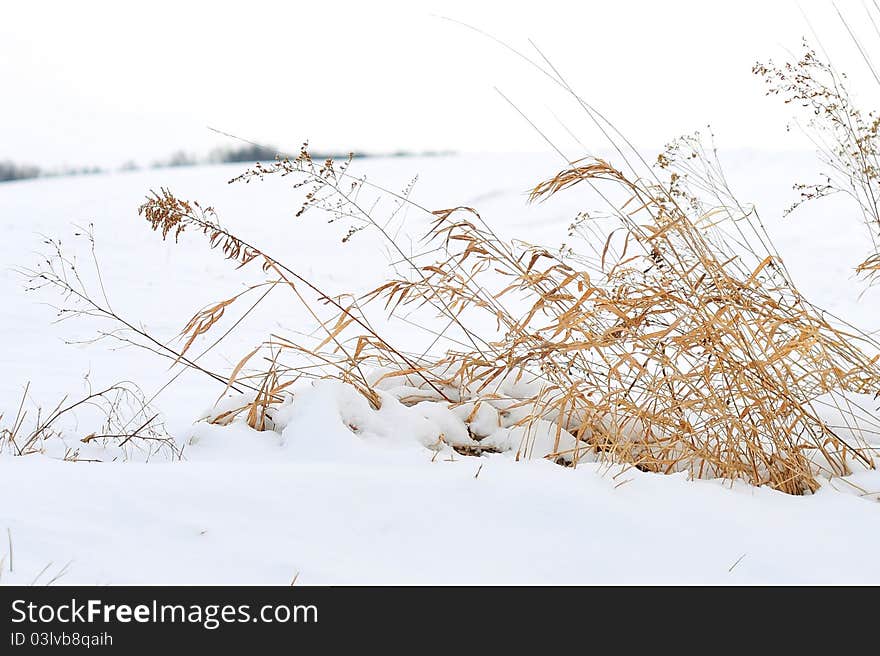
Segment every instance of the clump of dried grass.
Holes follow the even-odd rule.
[[[95,461],[96,459],[82,453],[83,448],[93,452],[90,447],[99,446],[101,451],[127,460],[136,455],[147,460],[160,453],[177,458],[179,452],[173,440],[166,432],[157,412],[152,411],[139,387],[130,381],[121,381],[101,389],[90,389],[76,401],[64,397],[47,412],[29,400],[30,383],[25,386],[17,411],[10,424],[4,425],[0,414],[0,452],[18,456],[23,456],[57,450],[53,448],[56,443],[64,443],[63,459],[69,461]],[[77,424],[76,415],[78,411],[87,411],[94,419],[87,424],[93,426],[91,432],[86,433],[80,429],[71,429],[71,424]],[[68,443],[68,437],[76,437],[72,445]]]
[[[251,427],[264,428],[267,408],[282,401],[279,391],[303,374],[304,368],[282,363],[287,355],[305,356],[325,374],[353,384],[376,406],[376,385],[387,376],[404,380],[414,393],[404,403],[429,398],[452,405],[483,400],[517,413],[519,426],[550,420],[557,427],[556,449],[546,457],[576,465],[583,457],[602,458],[661,473],[685,471],[695,477],[743,480],[797,495],[818,488],[817,475],[846,475],[853,466],[875,466],[846,392],[876,392],[880,387],[877,347],[868,337],[833,324],[798,292],[773,248],[756,212],[737,203],[717,162],[694,137],[672,143],[649,176],[635,177],[598,158],[577,161],[531,190],[534,201],[586,188],[610,205],[605,220],[582,214],[572,227],[572,236],[582,236],[584,249],[556,250],[500,239],[472,207],[432,211],[426,253],[442,253],[440,258],[402,254],[407,272],[350,303],[330,296],[266,253],[223,230],[214,215],[163,190],[146,201],[140,211],[163,237],[194,226],[241,267],[256,260],[311,309],[300,290],[307,287],[332,314],[328,319],[311,310],[326,336],[316,348],[276,334],[265,345],[272,353],[269,366],[254,374],[260,381],[252,401],[221,416],[222,423],[244,412]],[[396,248],[396,243],[356,199],[365,182],[338,171],[330,161],[317,166],[304,151],[298,157],[256,167],[240,178],[247,181],[272,175],[297,176],[300,184],[311,185],[301,212],[317,207],[354,221],[348,237],[364,227],[377,227]],[[429,307],[445,322],[434,343],[452,344],[444,352],[407,355],[373,330],[366,314],[376,305],[396,319],[404,308]],[[234,299],[197,314],[184,331],[187,349]],[[837,406],[846,426],[828,426],[816,408],[828,399]],[[499,394],[503,381],[529,381],[519,398]],[[257,349],[241,360],[228,382],[242,381],[244,365]],[[576,437],[576,446],[563,446],[563,430]],[[480,315],[488,317],[497,329],[487,333]],[[378,368],[387,372],[377,380],[364,372]],[[394,201],[421,209],[402,194]],[[529,454],[528,436],[519,453]]]

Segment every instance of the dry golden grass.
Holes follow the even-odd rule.
[[[250,426],[265,428],[267,407],[282,401],[281,390],[303,374],[304,368],[281,364],[285,354],[306,355],[323,373],[355,385],[376,406],[380,401],[366,369],[381,367],[419,391],[410,401],[430,398],[450,404],[474,400],[499,401],[499,383],[512,377],[532,381],[528,396],[509,400],[509,408],[523,409],[520,426],[547,419],[557,426],[557,449],[547,457],[574,465],[587,455],[662,473],[686,471],[694,477],[743,480],[797,495],[818,488],[817,475],[846,475],[853,466],[875,466],[845,392],[876,392],[880,387],[877,346],[865,336],[832,324],[796,290],[754,211],[738,205],[718,168],[696,139],[682,139],[658,159],[661,177],[632,178],[600,158],[578,161],[532,189],[533,201],[586,188],[611,204],[611,225],[582,216],[572,228],[592,255],[502,241],[471,207],[433,211],[427,251],[444,255],[430,262],[408,256],[409,276],[390,280],[354,303],[331,298],[270,255],[222,230],[211,214],[164,191],[148,199],[140,211],[163,236],[194,226],[241,266],[256,260],[310,308],[299,289],[305,285],[336,313],[329,320],[310,310],[326,334],[319,346],[309,348],[288,337],[274,336],[265,345],[272,353],[268,366],[249,378],[258,381],[253,401],[216,419],[224,423],[244,413]],[[438,354],[406,355],[372,330],[365,314],[376,303],[394,319],[403,307],[430,307],[457,333],[456,346]],[[316,206],[351,217],[356,207],[329,161],[317,167],[304,151],[298,158],[256,168],[244,178],[298,174],[313,185],[304,208]],[[184,331],[187,348],[213,325],[233,298],[197,314]],[[816,408],[820,396],[836,405],[845,425],[829,427]],[[478,314],[487,315],[498,329],[490,336],[472,327]],[[243,380],[242,373],[254,350],[236,366],[229,383]],[[575,436],[577,447],[563,447],[563,430]],[[708,207],[696,190],[709,190],[714,205]],[[522,444],[519,455],[529,455],[529,443]],[[380,225],[365,213],[363,222]]]

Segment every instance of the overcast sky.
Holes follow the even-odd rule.
[[[200,155],[228,141],[206,129],[210,126],[292,150],[308,138],[315,148],[372,151],[447,149],[470,151],[530,151],[548,148],[539,136],[493,88],[497,86],[560,145],[575,150],[562,122],[591,149],[598,141],[585,119],[561,93],[517,57],[489,39],[439,17],[446,16],[477,26],[526,51],[532,38],[581,94],[601,109],[640,146],[654,147],[677,135],[711,123],[722,146],[803,148],[804,140],[783,130],[789,111],[767,97],[749,69],[757,58],[784,57],[784,48],[796,49],[808,28],[795,1],[686,2],[588,1],[477,2],[473,0],[280,2],[90,1],[40,2],[4,2],[0,30],[0,83],[3,113],[0,123],[0,158],[52,167],[64,164],[114,166],[131,159],[145,165],[180,148]],[[839,66],[861,67],[829,2],[800,2]],[[861,0],[839,2],[856,28],[880,47]]]

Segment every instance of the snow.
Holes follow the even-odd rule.
[[[190,370],[162,389],[179,371],[157,356],[131,347],[113,350],[112,343],[63,343],[89,339],[108,326],[85,320],[53,323],[52,294],[26,292],[13,267],[32,266],[44,248],[40,235],[58,236],[87,263],[88,249],[70,224],[94,225],[103,281],[114,308],[170,343],[195,310],[260,280],[259,272],[236,271],[196,238],[163,244],[135,214],[147,190],[165,185],[181,196],[214,204],[225,224],[257,243],[270,243],[276,258],[291,261],[334,293],[367,291],[383,280],[389,257],[366,231],[342,246],[343,226],[293,218],[297,203],[286,183],[225,185],[242,166],[212,166],[0,184],[2,279],[0,410],[4,424],[16,414],[25,382],[31,383],[26,407],[48,406],[123,378],[136,382],[161,414],[183,457],[115,450],[78,440],[94,430],[95,415],[84,409],[42,456],[0,456],[1,583],[128,583],[289,583],[295,575],[301,584],[390,583],[879,583],[880,474],[870,471],[828,481],[812,496],[794,497],[764,489],[625,470],[585,459],[574,470],[540,458],[575,441],[549,421],[517,425],[526,410],[515,405],[531,383],[513,378],[500,382],[491,401],[401,403],[400,399],[427,394],[405,376],[381,379],[378,409],[350,386],[327,380],[294,385],[289,402],[272,413],[268,431],[254,431],[237,420],[224,427],[197,420],[237,408],[243,399],[228,393],[214,406],[223,386]],[[791,199],[790,183],[807,180],[814,164],[808,153],[721,152],[734,189],[757,205],[800,289],[813,301],[868,331],[880,329],[876,292],[866,290],[850,273],[864,251],[863,227],[841,205],[825,200],[786,219],[777,218]],[[506,235],[552,245],[562,243],[579,203],[576,193],[528,206],[525,191],[559,166],[549,155],[463,155],[437,158],[391,158],[356,162],[384,187],[399,188],[420,173],[414,196],[427,207],[476,206],[487,221]],[[270,332],[310,331],[307,316],[280,296],[272,297],[199,364],[227,372]],[[115,462],[62,462],[67,446],[78,448],[80,456]],[[465,458],[449,445],[480,447],[484,455]],[[859,401],[868,415],[877,413],[877,402],[867,396]],[[417,235],[426,219],[412,215],[407,226]],[[395,338],[414,339],[398,326]]]
[[[72,560],[62,583],[233,583],[287,584],[299,572],[298,584],[485,583],[862,583],[880,581],[880,564],[876,560],[877,505],[827,488],[812,496],[798,498],[742,485],[730,490],[716,482],[688,482],[680,475],[663,477],[630,470],[620,475],[589,463],[572,470],[545,461],[515,462],[501,456],[432,461],[427,453],[355,462],[311,462],[276,453],[281,447],[263,443],[264,462],[249,462],[244,454],[259,437],[215,428],[212,457],[179,464],[166,463],[113,465],[73,464],[34,458],[11,459],[3,463],[4,506],[3,524],[11,529],[15,572],[3,574],[3,582],[30,583],[49,562],[52,574]]]

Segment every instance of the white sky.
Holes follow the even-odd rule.
[[[640,146],[652,147],[711,122],[721,146],[804,148],[804,140],[783,130],[789,111],[767,97],[749,69],[756,59],[783,58],[785,48],[795,49],[808,29],[794,0],[718,2],[608,0],[479,2],[475,0],[284,2],[189,2],[3,1],[0,17],[0,87],[1,91],[0,158],[54,167],[62,164],[115,166],[129,159],[145,164],[181,148],[200,155],[228,141],[206,130],[206,125],[292,150],[307,138],[316,149],[512,151],[545,150],[543,141],[492,88],[498,86],[565,148],[572,144],[554,114],[592,147],[599,142],[584,118],[567,99],[520,60],[486,38],[436,16],[448,16],[479,27],[525,50],[531,37],[582,95],[601,109]],[[861,68],[829,2],[800,2],[840,67]],[[842,0],[839,4],[858,29],[880,47],[861,0]]]

